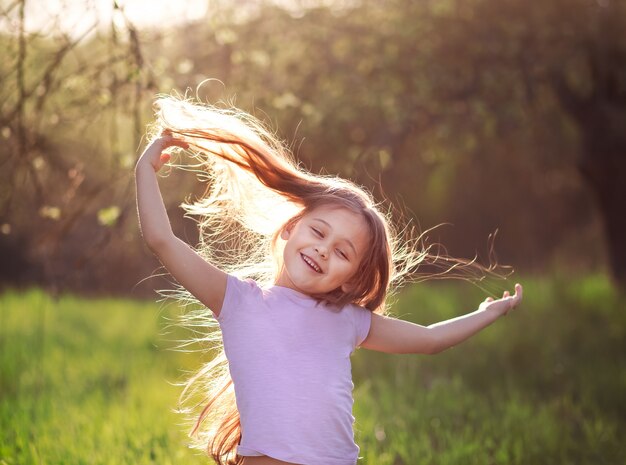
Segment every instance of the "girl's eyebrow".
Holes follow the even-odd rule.
[[[358,255],[356,249],[354,245],[349,239],[345,238],[341,239],[343,240],[348,243],[348,244],[352,249],[355,255]],[[323,223],[328,227],[328,228],[332,230],[333,229],[331,225],[326,221],[320,218],[314,218],[312,219]]]

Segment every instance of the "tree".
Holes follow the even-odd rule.
[[[586,19],[604,7],[597,2],[553,0],[529,7],[527,2],[486,0],[422,2],[392,0],[384,2],[364,1],[341,10],[313,8],[294,16],[278,8],[265,8],[242,24],[213,22],[208,28],[202,22],[185,30],[178,39],[180,47],[194,43],[202,44],[201,56],[186,55],[200,75],[222,78],[248,109],[262,108],[290,140],[302,133],[307,141],[296,149],[308,166],[351,176],[374,188],[379,177],[389,197],[399,197],[428,224],[452,217],[463,229],[455,242],[472,242],[501,225],[508,233],[507,258],[519,262],[528,261],[529,249],[537,262],[545,264],[552,249],[560,246],[569,231],[592,221],[593,213],[576,173],[576,153],[581,146],[566,107],[562,106],[554,76],[563,75],[585,81],[584,76],[578,76],[581,37],[593,37],[599,29]],[[609,239],[609,257],[620,257],[619,246]],[[610,13],[614,21],[624,26],[622,10]],[[514,206],[516,214],[509,218],[500,213]],[[190,84],[188,76],[179,75],[179,86]],[[616,211],[599,210],[605,220]],[[617,278],[619,271],[613,263],[612,272]],[[512,170],[515,176],[502,176]]]
[[[155,93],[194,88],[206,78],[219,78],[225,85],[205,84],[198,95],[212,103],[225,99],[265,120],[291,143],[301,162],[312,170],[348,176],[415,213],[426,227],[441,222],[456,222],[456,231],[443,241],[454,255],[472,255],[478,242],[499,227],[501,258],[533,272],[544,269],[558,250],[566,250],[570,264],[585,241],[578,229],[588,228],[587,237],[594,237],[598,212],[604,222],[612,273],[623,286],[625,256],[623,248],[624,160],[624,6],[608,0],[551,0],[531,5],[521,0],[365,1],[288,10],[269,4],[230,8],[217,1],[205,20],[175,28],[138,31],[118,7],[111,24],[80,36],[64,34],[53,27],[34,35],[24,30],[24,1],[12,2],[0,16],[14,30],[0,38],[8,59],[0,61],[0,131],[7,144],[0,145],[0,233],[9,226],[33,247],[30,260],[48,263],[64,280],[80,278],[90,257],[114,257],[102,251],[140,249],[140,242],[120,242],[137,235],[135,221],[125,222],[132,210],[131,168],[150,114],[149,104]],[[166,203],[178,204],[183,194],[203,188],[191,181],[177,184],[174,192],[164,189]],[[583,182],[594,192],[600,208],[595,209]],[[88,240],[93,246],[78,252],[75,244]],[[572,233],[576,236],[569,248],[563,249]]]
[[[603,218],[611,268],[614,276],[622,288],[626,288],[626,168],[626,9],[622,2],[599,1],[587,17],[578,22],[572,22],[570,32],[577,35],[572,47],[565,56],[563,66],[554,67],[549,71],[550,83],[563,108],[577,125],[582,141],[577,167],[594,195]]]
[[[5,23],[7,32],[0,37],[5,56],[0,65],[0,126],[4,142],[0,151],[0,183],[2,187],[0,198],[0,223],[2,227],[2,248],[8,250],[18,244],[24,248],[10,253],[18,261],[29,264],[39,271],[21,270],[7,262],[4,279],[12,280],[21,273],[29,273],[28,279],[42,281],[54,290],[74,282],[94,286],[98,271],[86,272],[85,265],[95,257],[102,258],[107,246],[132,215],[132,176],[119,174],[133,166],[135,151],[144,130],[145,96],[154,85],[149,72],[145,69],[137,30],[124,14],[123,9],[117,8],[109,28],[105,29],[98,21],[77,24],[70,32],[60,29],[57,17],[50,17],[38,32],[26,31],[26,1],[20,0],[11,3],[0,12],[0,19]],[[85,18],[93,5],[85,1]]]

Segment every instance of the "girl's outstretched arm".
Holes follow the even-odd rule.
[[[217,316],[221,309],[226,288],[226,274],[206,261],[187,244],[174,235],[167,214],[158,185],[156,174],[169,159],[169,155],[162,152],[167,148],[174,146],[186,148],[188,143],[165,132],[147,147],[137,163],[135,170],[137,205],[141,232],[148,246],[155,254],[171,275],[184,287]]]
[[[456,345],[467,339],[495,321],[499,317],[506,314],[521,302],[523,290],[521,284],[515,284],[515,295],[510,296],[508,291],[505,291],[502,298],[495,300],[490,297],[480,304],[478,310],[462,316],[431,325],[427,327],[402,320],[372,314],[372,320],[369,334],[360,346],[367,349],[390,353],[413,353],[434,354]]]

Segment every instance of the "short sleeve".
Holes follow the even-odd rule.
[[[365,308],[355,305],[351,307],[354,309],[353,314],[355,329],[355,347],[357,347],[366,339],[370,329],[372,316],[372,312]]]
[[[242,280],[231,274],[227,274],[227,280],[225,293],[222,307],[219,314],[216,318],[219,323],[222,324],[235,316],[243,305],[248,296],[261,291],[255,281],[251,279]]]

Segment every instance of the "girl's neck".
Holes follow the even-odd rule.
[[[311,296],[297,289],[296,289],[292,286],[281,284],[276,283],[271,286],[271,288],[275,288],[282,291],[283,292],[289,293],[297,297],[304,299],[311,300],[315,300]]]

